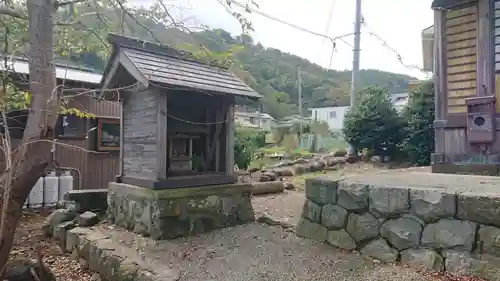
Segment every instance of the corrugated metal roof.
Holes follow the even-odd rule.
[[[56,77],[59,79],[65,79],[73,81],[89,83],[98,84],[101,82],[102,75],[94,72],[84,70],[80,70],[70,67],[65,67],[57,65],[56,68]],[[29,63],[21,58],[15,58],[8,61],[7,66],[7,70],[14,73],[25,74],[29,74]],[[6,71],[5,66],[2,61],[0,64],[0,71]]]
[[[193,56],[188,53],[178,51],[168,46],[114,34],[109,34],[108,39],[113,45],[113,53],[123,61],[121,63],[130,73],[139,71],[145,79],[144,83],[151,82],[152,84],[157,83],[167,85],[178,86],[218,93],[238,95],[254,98],[262,97],[234,74],[227,69],[195,60]],[[112,62],[111,60],[103,76],[107,76],[111,69]]]

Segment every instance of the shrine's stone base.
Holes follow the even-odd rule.
[[[137,186],[112,182],[109,184],[108,201],[108,217],[110,222],[139,234],[145,235],[157,240],[181,237],[246,223],[254,221],[254,214],[251,202],[251,194],[252,186],[248,184],[234,184],[161,190],[154,190]]]

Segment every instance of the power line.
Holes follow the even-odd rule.
[[[328,34],[333,16],[333,12],[336,2],[336,0],[332,0],[332,1],[328,10],[328,16],[326,22],[325,28],[324,30],[324,34]],[[318,54],[318,56],[320,55],[324,47],[325,43],[325,38],[323,38]]]
[[[403,57],[402,56],[395,48],[388,44],[388,42],[382,38],[382,37],[377,34],[367,25],[366,21],[363,21],[363,26],[364,24],[365,29],[369,29],[366,32],[371,36],[378,40],[381,44],[381,45],[395,54],[397,59],[405,68],[414,70],[415,69],[420,71],[426,74],[429,72],[427,71],[426,71],[421,67],[417,65],[413,64],[407,64],[403,61]]]
[[[324,34],[319,33],[297,25],[283,20],[275,17],[262,11],[259,9],[252,6],[243,4],[235,0],[227,0],[227,3],[231,3],[243,8],[248,12],[253,12],[271,20],[275,21],[293,28],[301,31],[327,39],[332,43],[332,50],[330,58],[329,68],[331,68],[332,59],[334,51],[336,47],[336,40],[339,40],[348,45],[353,46],[342,38],[349,36],[353,34],[346,34],[334,37]]]

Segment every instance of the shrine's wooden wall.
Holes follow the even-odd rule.
[[[477,6],[473,6],[457,10],[453,10],[446,13],[446,24],[445,43],[447,62],[446,74],[447,84],[447,113],[466,113],[465,98],[476,96],[476,84],[477,74],[476,70],[477,60]]]

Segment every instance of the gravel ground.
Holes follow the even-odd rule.
[[[96,276],[92,279],[92,272],[81,267],[79,263],[61,250],[55,241],[45,237],[42,233],[41,228],[44,222],[46,214],[38,214],[25,212],[19,226],[16,230],[14,245],[9,259],[35,259],[35,248],[38,244],[43,246],[43,260],[46,266],[50,268],[58,280],[65,281],[85,281],[96,280]]]
[[[370,280],[377,281],[414,281],[437,280],[433,277],[422,274],[407,268],[389,265],[381,266],[359,255],[344,252],[327,245],[310,241],[297,237],[292,233],[281,228],[258,224],[251,224],[216,231],[208,234],[178,240],[156,242],[133,234],[123,230],[101,226],[100,230],[107,236],[127,247],[136,248],[144,259],[160,263],[178,271],[179,276],[178,281],[296,281],[319,281],[323,280],[348,281]]]
[[[253,205],[256,217],[264,215],[268,215],[276,219],[295,225],[300,217],[305,198],[305,193],[300,191],[286,191],[282,194],[277,194],[262,196],[254,196],[252,200]]]

